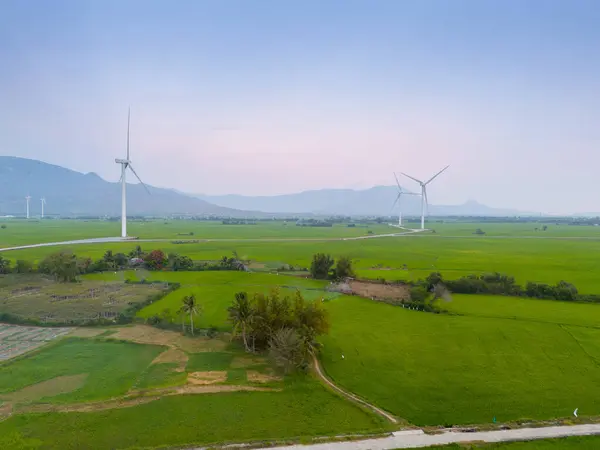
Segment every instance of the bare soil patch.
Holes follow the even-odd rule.
[[[394,300],[401,301],[410,299],[410,290],[408,286],[400,284],[388,284],[380,283],[351,280],[349,284],[353,294],[376,300]]]
[[[200,386],[189,385],[176,388],[176,392],[168,395],[195,394],[204,394],[213,393],[232,392],[246,391],[265,392],[273,392],[280,391],[280,389],[240,385],[218,385]]]
[[[179,365],[175,371],[179,372],[183,372],[188,361],[188,355],[181,350],[174,348],[170,348],[156,357],[151,364],[170,363],[176,363]]]
[[[194,353],[209,351],[219,351],[225,349],[227,343],[221,340],[204,338],[200,337],[194,338],[183,336],[179,333],[167,330],[162,330],[146,325],[136,325],[125,327],[117,328],[116,333],[110,336],[110,338],[122,340],[126,340],[138,343],[168,346],[174,348],[178,348],[187,352]]]
[[[15,403],[27,403],[42,399],[42,398],[55,396],[61,394],[72,392],[82,387],[88,375],[86,374],[77,374],[79,375],[61,376],[32,385],[8,394],[2,395],[2,399]]]
[[[12,414],[13,408],[13,407],[11,403],[4,403],[0,404],[0,421],[8,417]]]
[[[188,383],[194,385],[208,385],[225,382],[227,378],[227,371],[207,371],[205,372],[195,372],[188,374]]]
[[[284,378],[273,374],[266,374],[251,370],[247,370],[247,379],[249,382],[260,383],[266,383],[280,381]]]
[[[100,411],[119,408],[123,408],[136,406],[154,401],[161,398],[158,396],[143,396],[145,397],[127,398],[127,397],[105,401],[64,405],[56,404],[41,404],[18,408],[18,413],[43,412],[87,412]]]
[[[236,356],[232,361],[230,365],[232,369],[252,367],[253,366],[265,364],[264,358],[250,356],[250,355],[244,356]]]

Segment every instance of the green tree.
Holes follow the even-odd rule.
[[[233,304],[228,309],[229,320],[232,323],[234,336],[241,332],[242,338],[246,351],[251,351],[251,350],[248,344],[247,331],[251,328],[254,317],[254,311],[253,306],[246,292],[237,292],[235,295]]]
[[[0,254],[0,274],[7,274],[10,272],[10,268],[11,262],[10,260],[3,258]]]
[[[54,277],[58,282],[68,282],[75,281],[80,272],[80,270],[77,257],[72,253],[68,251],[60,251],[62,252],[57,252],[50,255],[40,262],[39,267],[39,272],[46,273]]]
[[[303,343],[297,331],[291,328],[284,328],[274,332],[269,342],[269,347],[268,354],[274,365],[282,370],[286,375],[300,368],[305,368],[309,365],[306,357],[306,353],[303,348]]]
[[[310,270],[311,276],[316,279],[327,279],[335,262],[329,254],[318,253],[313,255]]]
[[[137,245],[134,250],[133,250],[129,253],[129,257],[132,258],[141,258],[145,255],[144,254],[140,245]]]
[[[338,259],[334,269],[334,277],[338,279],[351,278],[355,277],[355,272],[354,274],[352,259],[345,256]]]
[[[191,294],[192,295],[187,295],[183,297],[182,301],[182,305],[180,309],[181,314],[189,315],[190,319],[191,329],[191,334],[194,335],[194,321],[193,316],[200,314],[201,307],[197,301],[195,295]]]
[[[22,274],[29,273],[33,272],[33,266],[31,262],[30,261],[22,260],[17,260],[14,268],[14,272],[17,273]]]

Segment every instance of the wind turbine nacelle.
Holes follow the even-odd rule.
[[[129,164],[130,162],[130,161],[122,159],[115,159],[115,162],[119,164]]]

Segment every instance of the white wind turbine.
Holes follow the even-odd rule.
[[[28,195],[25,197],[26,201],[26,218],[29,219],[30,217],[30,203],[31,197],[32,196]]]
[[[44,216],[44,207],[46,203],[46,201],[44,197],[42,197],[41,200],[41,217],[43,220]]]
[[[418,194],[406,191],[404,191],[400,184],[397,176],[395,172],[394,175],[397,184],[398,190],[398,194],[392,206],[392,212],[397,203],[398,205],[398,226],[402,226],[402,216],[401,197],[404,195],[418,195]]]
[[[125,238],[127,237],[126,198],[126,170],[129,168],[149,194],[150,192],[137,174],[132,166],[130,159],[130,108],[128,111],[127,138],[127,155],[126,159],[115,159],[116,163],[121,165],[121,179],[120,179],[122,190],[122,228],[121,237]]]
[[[441,170],[425,182],[424,182],[402,172],[402,174],[411,179],[417,182],[421,187],[421,230],[425,229],[425,213],[427,206],[428,202],[427,195],[426,186],[449,167],[449,165]]]

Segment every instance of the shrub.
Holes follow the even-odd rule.
[[[352,258],[346,257],[339,258],[335,267],[333,271],[333,277],[337,279],[341,279],[350,277],[354,277],[355,275],[352,264]]]
[[[14,268],[14,272],[17,273],[22,274],[29,273],[33,272],[33,265],[31,262],[24,260],[17,260]]]
[[[162,250],[157,249],[149,253],[144,259],[147,268],[151,270],[160,270],[166,266],[167,260],[166,256]]]
[[[316,279],[325,279],[329,278],[332,268],[335,262],[329,254],[317,253],[313,257],[310,269],[311,276]]]

